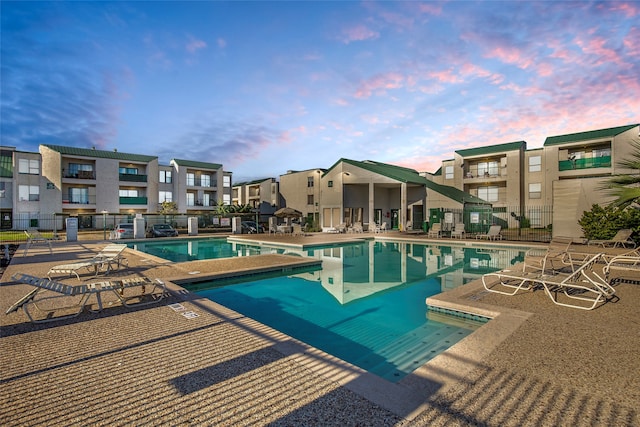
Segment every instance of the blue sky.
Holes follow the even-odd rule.
[[[35,151],[44,143],[157,155],[165,165],[172,157],[218,163],[234,173],[234,181],[276,177],[287,171],[329,167],[340,158],[369,159],[433,172],[458,149],[525,140],[530,148],[541,147],[545,137],[640,122],[640,2],[346,2],[204,2],[1,2],[1,142],[20,150]]]

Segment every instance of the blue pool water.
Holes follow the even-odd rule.
[[[367,241],[362,243],[300,251],[290,250],[285,251],[322,260],[322,269],[292,275],[230,284],[220,281],[194,284],[190,289],[198,294],[272,327],[286,334],[391,381],[397,381],[477,329],[483,322],[429,312],[425,303],[426,298],[476,279],[485,273],[506,267],[520,261],[524,255],[523,250],[507,248],[495,249],[463,247],[432,246],[400,242]]]
[[[277,249],[229,242],[224,238],[211,238],[209,239],[186,239],[162,240],[140,243],[129,243],[128,246],[146,253],[175,262],[179,262],[199,260],[258,255],[264,253],[283,253],[282,249]]]

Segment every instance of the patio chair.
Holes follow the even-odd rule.
[[[612,248],[621,247],[628,247],[635,248],[636,246],[635,242],[632,240],[630,238],[633,233],[633,229],[620,229],[612,239],[606,240],[592,240],[588,241],[588,245],[595,245],[603,247],[614,247]]]
[[[51,267],[46,276],[50,279],[52,274],[75,274],[80,281],[79,272],[85,269],[90,271],[93,270],[94,275],[98,275],[101,269],[105,269],[104,274],[109,274],[113,269],[112,264],[116,265],[118,269],[124,264],[128,265],[128,260],[121,255],[128,245],[125,244],[109,244],[93,257],[87,260],[74,263],[58,265]]]
[[[453,230],[452,229],[451,236],[453,238],[458,238],[462,239],[465,235],[465,227],[464,223],[456,223]]]
[[[501,226],[499,225],[491,225],[488,230],[486,234],[478,234],[476,235],[476,239],[480,239],[495,240],[502,240],[502,235],[500,234],[501,230]]]
[[[383,221],[381,225],[376,225],[375,229],[374,230],[375,233],[385,233],[387,229],[387,223]]]
[[[439,223],[434,223],[431,227],[428,232],[428,238],[437,238],[441,237],[441,224]]]
[[[165,296],[167,291],[164,283],[157,278],[155,284],[145,277],[136,277],[119,280],[77,285],[69,285],[59,282],[26,274],[18,273],[11,278],[19,283],[31,285],[33,289],[6,310],[6,314],[16,311],[21,307],[31,322],[38,323],[60,320],[76,317],[83,311],[90,297],[96,294],[98,309],[89,311],[96,312],[103,310],[101,293],[107,291],[113,292],[124,306],[129,307],[133,306],[129,302],[133,297],[141,300],[135,305],[144,305],[159,301]],[[50,301],[78,297],[76,304],[66,305],[47,304],[48,306],[42,305],[46,301]],[[142,294],[133,296],[124,296],[124,289],[132,287],[141,287]],[[46,314],[45,319],[35,319],[29,309],[32,305],[37,310]],[[58,311],[73,309],[78,311],[67,315],[52,317],[53,313]],[[36,296],[43,291],[50,291],[52,295],[37,299]],[[142,302],[145,295],[152,295],[151,301]],[[156,295],[155,290],[159,285],[162,289],[162,293]],[[146,292],[146,286],[153,284],[152,292]]]
[[[299,224],[293,224],[292,227],[292,236],[304,236],[304,234],[302,230],[302,226]]]
[[[488,291],[505,295],[514,295],[521,290],[531,290],[537,286],[541,286],[554,304],[579,309],[590,310],[611,298],[615,292],[614,288],[608,284],[606,280],[594,271],[594,266],[603,260],[603,254],[599,253],[592,256],[573,272],[569,274],[548,274],[529,272],[503,270],[503,271],[485,274],[482,278],[483,287]],[[563,294],[570,302],[561,302],[558,297],[559,292]],[[499,280],[489,280],[495,278]]]
[[[51,254],[53,254],[51,242],[53,239],[45,237],[35,228],[30,228],[24,231],[27,237],[27,242],[25,247],[24,254],[22,254],[26,256],[28,251],[31,246],[39,244],[43,244],[47,245]]]
[[[607,261],[607,263],[603,269],[606,279],[608,277],[612,269],[619,269],[623,270],[630,271],[640,272],[640,249],[635,249],[631,251],[611,257]]]
[[[554,274],[568,267],[573,272],[576,266],[580,266],[585,260],[594,255],[570,250],[573,243],[573,237],[555,236],[551,241],[546,249],[538,248],[529,249],[525,254],[525,259],[523,271],[530,270],[538,271],[542,274]]]

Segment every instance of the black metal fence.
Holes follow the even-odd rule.
[[[441,223],[441,228],[445,234],[452,231],[455,225],[463,222],[467,236],[479,233],[486,233],[491,225],[500,225],[503,238],[507,240],[518,241],[526,241],[549,242],[552,236],[553,211],[551,206],[547,206],[513,207],[494,207],[482,205],[469,205],[461,209],[447,209],[443,208],[431,209],[429,215],[429,223]]]

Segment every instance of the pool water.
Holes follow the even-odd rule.
[[[322,269],[293,275],[229,284],[219,281],[194,285],[192,291],[388,380],[396,382],[476,330],[484,322],[430,312],[425,303],[426,298],[476,279],[484,273],[500,269],[519,261],[524,254],[522,249],[491,249],[436,246],[399,242],[368,242],[301,251],[287,251],[322,260]]]
[[[208,239],[188,239],[162,240],[140,243],[129,243],[128,246],[137,250],[165,259],[175,262],[181,262],[199,260],[224,258],[257,255],[265,253],[282,253],[283,249],[277,249],[265,247],[228,242],[225,238],[212,238]]]

